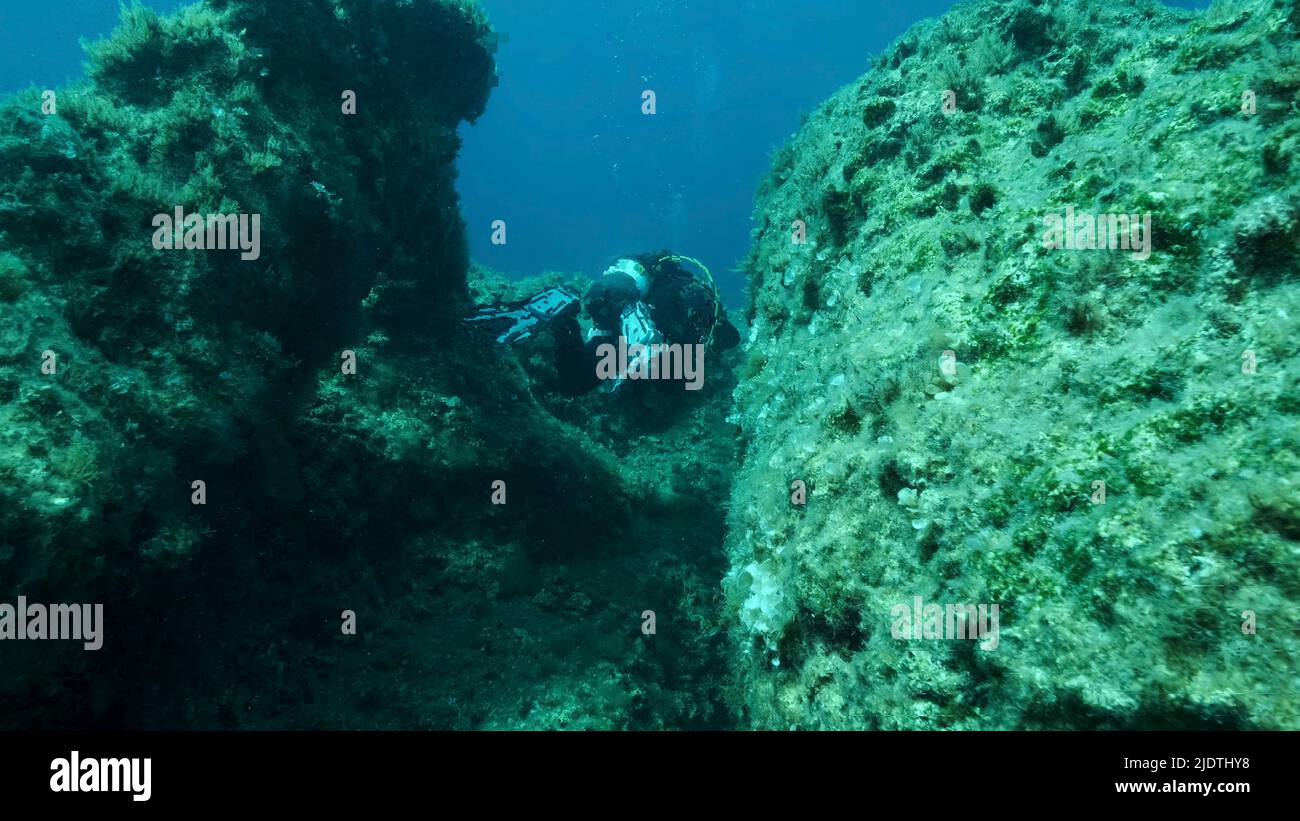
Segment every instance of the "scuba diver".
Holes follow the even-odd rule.
[[[549,288],[528,299],[482,308],[466,321],[489,329],[503,345],[528,339],[543,327],[552,331],[555,341],[556,366],[564,392],[575,395],[591,390],[605,379],[615,391],[628,379],[657,378],[663,362],[676,353],[680,367],[686,351],[695,351],[701,378],[704,349],[711,345],[722,351],[740,343],[739,331],[728,321],[719,295],[706,267],[694,260],[665,252],[619,258],[588,290],[584,300],[565,287]],[[577,317],[583,306],[594,325],[584,341]],[[705,272],[705,282],[680,265],[689,261]]]

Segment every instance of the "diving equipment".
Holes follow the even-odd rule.
[[[529,338],[538,327],[568,316],[576,315],[580,309],[579,297],[561,286],[544,290],[528,300],[482,308],[473,316],[466,318],[465,322],[480,323],[494,332],[498,332],[497,341],[504,344],[509,344]]]

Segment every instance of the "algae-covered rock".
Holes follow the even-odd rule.
[[[286,4],[232,1],[197,4],[163,18],[138,5],[126,9],[114,35],[89,46],[88,80],[68,89],[17,94],[0,109],[0,351],[4,440],[0,452],[0,573],[18,594],[106,602],[116,636],[97,657],[45,653],[44,662],[8,679],[9,691],[40,690],[54,663],[90,676],[54,679],[91,692],[77,715],[58,692],[2,717],[7,726],[77,725],[87,717],[107,721],[115,699],[128,699],[135,678],[151,676],[152,688],[182,693],[188,672],[169,679],[159,660],[178,635],[150,633],[163,623],[183,631],[216,617],[217,603],[198,595],[185,615],[160,613],[169,587],[182,601],[225,573],[237,590],[256,591],[237,577],[286,543],[323,543],[323,522],[302,515],[305,467],[298,430],[314,382],[381,321],[363,311],[362,300],[387,283],[403,294],[382,318],[388,337],[428,340],[467,304],[465,243],[452,180],[458,122],[480,114],[493,79],[490,30],[476,5],[457,2],[309,2]],[[185,248],[157,220],[176,212],[251,216],[260,228],[217,250]],[[384,66],[394,60],[421,74],[393,76]],[[214,552],[230,559],[195,569]],[[345,109],[349,93],[356,93],[356,115]]]
[[[1300,175],[1291,159],[1300,133],[1300,31],[1294,2],[1219,4],[1203,15],[1155,5],[986,0],[960,5],[939,21],[917,24],[876,61],[868,73],[825,103],[779,153],[758,201],[750,274],[750,374],[735,393],[747,450],[730,499],[727,589],[744,713],[755,726],[786,728],[1296,728],[1300,723],[1295,603],[1300,597],[1300,554],[1295,500],[1300,497],[1300,362],[1294,342],[1300,332]],[[982,639],[954,638],[977,620],[988,632]]]
[[[209,0],[165,17],[131,6],[113,36],[89,47],[88,80],[50,96],[31,89],[0,104],[0,574],[6,597],[106,605],[102,650],[46,641],[0,643],[0,727],[229,728],[1295,728],[1300,725],[1293,605],[1300,593],[1300,367],[1296,355],[1300,226],[1300,7],[1288,0],[1217,6],[1202,16],[1147,2],[1117,8],[1073,0],[981,0],[911,29],[780,149],[758,197],[745,349],[710,354],[704,390],[683,395],[654,385],[574,396],[561,391],[548,332],[508,349],[461,320],[478,303],[519,299],[545,286],[587,284],[564,271],[514,283],[469,262],[453,181],[458,124],[479,116],[494,82],[493,34],[479,7],[468,0]],[[187,236],[158,225],[175,212],[260,216],[258,248],[167,249]]]
[[[453,183],[458,123],[480,115],[494,80],[492,31],[477,4],[460,0],[212,0],[164,17],[134,5],[112,37],[89,47],[88,80],[52,95],[25,91],[0,105],[0,573],[7,600],[104,603],[105,644],[93,653],[58,642],[3,642],[0,726],[168,728],[657,727],[723,725],[719,629],[721,508],[735,452],[734,428],[723,421],[733,384],[723,364],[708,389],[633,428],[606,397],[564,398],[548,394],[538,348],[505,349],[459,320],[472,311],[465,237]],[[167,248],[190,239],[157,223],[180,207],[184,214],[259,215],[259,247]],[[472,295],[503,294],[513,286],[482,271]],[[643,633],[644,611],[656,612],[658,632]]]

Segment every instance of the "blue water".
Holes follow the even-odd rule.
[[[862,74],[873,56],[915,21],[940,14],[952,4],[949,0],[803,0],[656,0],[482,0],[497,30],[506,36],[497,54],[501,81],[479,123],[465,126],[459,185],[474,259],[516,277],[555,269],[596,275],[617,255],[666,246],[710,265],[729,304],[741,303],[742,276],[734,270],[748,251],[754,190],[769,166],[769,155],[798,127],[801,115]],[[110,0],[7,0],[0,12],[0,94],[28,85],[59,86],[80,75],[80,40],[108,33],[117,18],[117,3]],[[491,223],[506,220],[507,244],[491,244]],[[658,111],[652,116],[642,114],[642,92],[655,91]],[[178,0],[151,0],[145,4],[163,11],[182,6]],[[1171,5],[1205,7],[1209,0],[1178,0]]]
[[[560,14],[547,3],[489,0],[485,4],[498,30],[509,37],[498,53],[501,81],[478,125],[466,126],[460,185],[474,258],[490,267],[521,275],[549,268],[598,274],[614,255],[662,246],[702,259],[713,269],[730,303],[739,302],[741,278],[731,270],[747,253],[755,188],[770,164],[770,155],[798,126],[800,117],[864,71],[872,56],[917,19],[943,13],[949,0],[920,0],[912,4],[822,1],[794,4],[781,0],[738,2],[587,0],[564,3]],[[508,242],[503,246],[490,243],[490,222],[498,218],[508,221]],[[656,93],[657,114],[642,114],[642,93],[649,88]]]

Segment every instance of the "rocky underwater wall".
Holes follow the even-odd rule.
[[[703,522],[697,497],[724,498],[734,437],[694,449],[697,464],[664,458],[723,415],[732,385],[721,380],[677,416],[666,414],[650,451],[636,448],[643,432],[619,427],[624,459],[597,436],[611,422],[553,397],[540,405],[526,368],[540,351],[506,352],[458,321],[472,311],[466,244],[454,182],[458,124],[481,114],[494,81],[494,35],[477,4],[466,0],[209,0],[164,17],[134,5],[112,37],[89,46],[88,80],[70,89],[26,91],[0,106],[0,574],[6,603],[102,602],[103,648],[86,652],[78,642],[3,641],[0,728],[242,728],[593,727],[717,726],[729,720],[708,669],[721,658],[718,610],[722,516],[715,503]],[[244,231],[215,246],[207,215],[231,215]],[[646,609],[663,610],[656,642],[641,633]],[[476,273],[475,290],[507,286]]]
[[[1296,355],[1300,226],[1300,7],[1290,0],[1219,4],[1203,15],[1144,1],[1117,7],[1077,0],[978,0],[915,27],[801,126],[758,191],[746,345],[712,359],[701,392],[572,397],[557,390],[547,334],[507,351],[459,321],[475,305],[577,281],[558,273],[513,283],[469,263],[454,182],[458,125],[481,114],[494,81],[494,33],[470,0],[208,0],[166,17],[132,6],[117,33],[89,47],[88,79],[70,89],[28,91],[0,103],[0,601],[103,603],[102,648],[41,640],[0,642],[0,728],[1294,728],[1300,725],[1293,604],[1300,595],[1300,367]],[[258,241],[215,251],[185,217],[232,214]]]
[[[736,402],[746,450],[729,511],[727,596],[744,723],[770,728],[1296,728],[1300,723],[1295,606],[1300,597],[1300,282],[1300,6],[1287,0],[1216,4],[1203,15],[1148,2],[1113,4],[1060,0],[977,0],[907,31],[860,79],[823,104],[779,153],[759,195],[749,272],[751,333]]]

